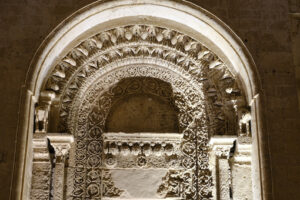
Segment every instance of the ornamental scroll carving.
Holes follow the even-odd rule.
[[[110,172],[107,170],[103,170],[103,183],[102,181],[103,189],[103,196],[106,197],[119,197],[123,192],[123,191],[116,187],[115,186],[113,181],[112,180]]]

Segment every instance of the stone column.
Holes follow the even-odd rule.
[[[50,196],[51,171],[51,162],[50,155],[48,149],[48,142],[46,137],[45,134],[41,133],[36,133],[35,135],[34,133],[33,144],[33,156],[32,175],[32,179],[30,197],[31,200],[48,200]]]
[[[229,159],[232,151],[234,147],[234,142],[237,138],[234,136],[216,136],[211,138],[210,143],[211,152],[210,153],[210,166],[213,173],[213,177],[214,181],[213,182],[215,186],[213,191],[213,195],[215,200],[228,200],[232,198],[231,183],[231,172]]]
[[[50,141],[51,146],[54,148],[55,152],[55,165],[53,177],[53,199],[56,200],[62,200],[64,199],[64,195],[65,179],[64,181],[65,175],[65,171],[66,157],[68,156],[69,150],[71,146],[71,143],[73,143],[74,139],[72,135],[64,134],[47,134],[47,136]]]

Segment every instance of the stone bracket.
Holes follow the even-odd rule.
[[[55,97],[55,93],[51,91],[43,91],[40,96],[39,103],[39,104],[35,109],[35,133],[45,133],[47,132],[48,124],[48,118],[50,110],[50,106],[52,102],[52,101]]]

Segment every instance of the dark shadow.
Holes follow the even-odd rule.
[[[133,78],[127,78],[122,80],[109,90],[113,94],[112,105],[106,121],[106,132],[124,132],[129,133],[138,132],[177,133],[179,132],[178,117],[178,110],[175,105],[174,101],[172,88],[170,84],[156,78],[142,77],[137,77]]]

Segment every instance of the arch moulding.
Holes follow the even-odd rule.
[[[14,179],[16,187],[16,191],[11,191],[11,199],[26,199],[29,195],[30,186],[27,180],[30,176],[32,161],[32,145],[35,105],[38,101],[41,95],[41,91],[45,86],[45,82],[60,60],[62,60],[71,49],[78,45],[83,41],[102,31],[109,30],[117,26],[127,26],[133,24],[149,24],[163,27],[167,27],[173,30],[177,30],[199,41],[211,51],[218,55],[238,81],[245,93],[247,103],[251,108],[252,152],[252,169],[253,199],[270,199],[271,190],[267,182],[271,182],[268,169],[268,150],[266,137],[262,125],[262,99],[261,88],[256,67],[250,54],[242,42],[233,31],[214,15],[203,9],[190,3],[176,1],[146,0],[126,0],[122,1],[98,1],[87,6],[78,11],[61,23],[44,41],[36,53],[33,59],[28,72],[25,85],[23,89],[19,127],[18,134],[18,140],[19,150],[16,155],[16,165],[14,169]]]

